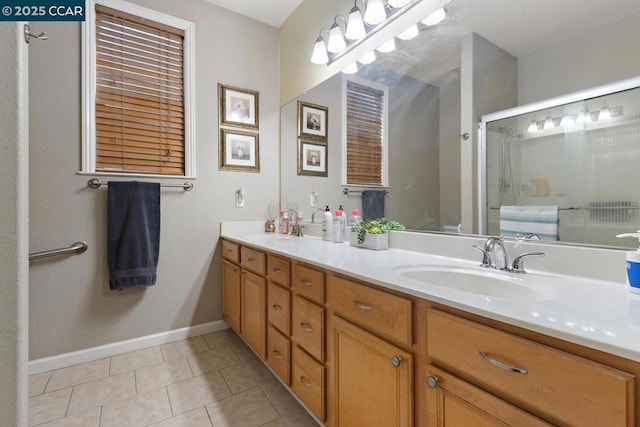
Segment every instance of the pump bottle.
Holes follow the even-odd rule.
[[[327,205],[323,214],[322,225],[322,236],[323,240],[328,241],[332,241],[332,224],[333,218],[329,206]]]
[[[634,251],[630,251],[626,252],[626,260],[627,274],[628,282],[630,286],[630,291],[634,293],[640,294],[640,247]],[[640,240],[640,230],[636,233],[626,233],[617,235],[616,237],[621,238],[628,237],[632,237],[636,238]]]

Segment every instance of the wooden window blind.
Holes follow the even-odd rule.
[[[96,4],[96,91],[95,114],[96,136],[96,171],[106,172],[175,175],[185,175],[184,54],[184,31]]]
[[[384,103],[384,91],[351,81],[347,81],[346,101],[347,123],[347,184],[376,185],[383,185]]]

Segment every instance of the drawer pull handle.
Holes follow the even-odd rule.
[[[282,306],[281,306],[277,304],[273,304],[272,307],[273,310],[278,312],[282,312],[283,311]]]
[[[364,304],[356,300],[353,300],[353,305],[359,309],[362,310],[373,310],[373,307],[369,305]]]
[[[301,321],[300,326],[305,332],[312,332],[312,327],[307,324]]]
[[[430,376],[428,377],[427,377],[426,381],[429,388],[433,389],[437,388],[439,382],[439,378],[435,376]]]
[[[237,268],[233,268],[233,272],[236,273],[240,270]]]
[[[254,262],[255,260],[256,259],[252,257],[248,257],[248,261],[250,262]]]
[[[227,252],[229,253],[233,253],[234,251],[234,250],[229,248],[228,250],[227,248]]]
[[[309,287],[313,285],[313,283],[309,281],[305,280],[300,280],[300,283],[301,285]]]
[[[281,353],[276,350],[274,350],[273,349],[272,354],[274,357],[274,358],[278,359],[282,359],[282,357]]]
[[[272,271],[278,274],[281,274],[282,273],[282,269],[278,268],[273,268]]]
[[[501,369],[507,370],[514,373],[526,374],[529,372],[523,368],[515,367],[508,365],[493,358],[486,353],[487,352],[479,351],[480,355],[488,362],[493,365]]]
[[[300,376],[299,380],[304,386],[308,388],[312,388],[313,386],[314,385],[305,378],[307,377],[301,376]]]
[[[391,359],[391,364],[396,368],[400,366],[402,359],[400,356],[393,356]]]

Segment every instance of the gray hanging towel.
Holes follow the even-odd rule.
[[[377,219],[384,218],[385,204],[385,190],[362,190],[362,215],[363,219]]]
[[[160,183],[132,182],[118,182],[110,181],[108,187],[108,265],[110,277],[109,281],[111,290],[121,290],[129,288],[150,286],[155,284],[159,250],[160,224]]]

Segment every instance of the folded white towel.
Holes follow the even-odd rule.
[[[527,233],[534,233],[539,236],[541,240],[558,240],[558,205],[550,206],[501,206],[500,211],[500,234],[505,237],[516,237],[521,236]]]

